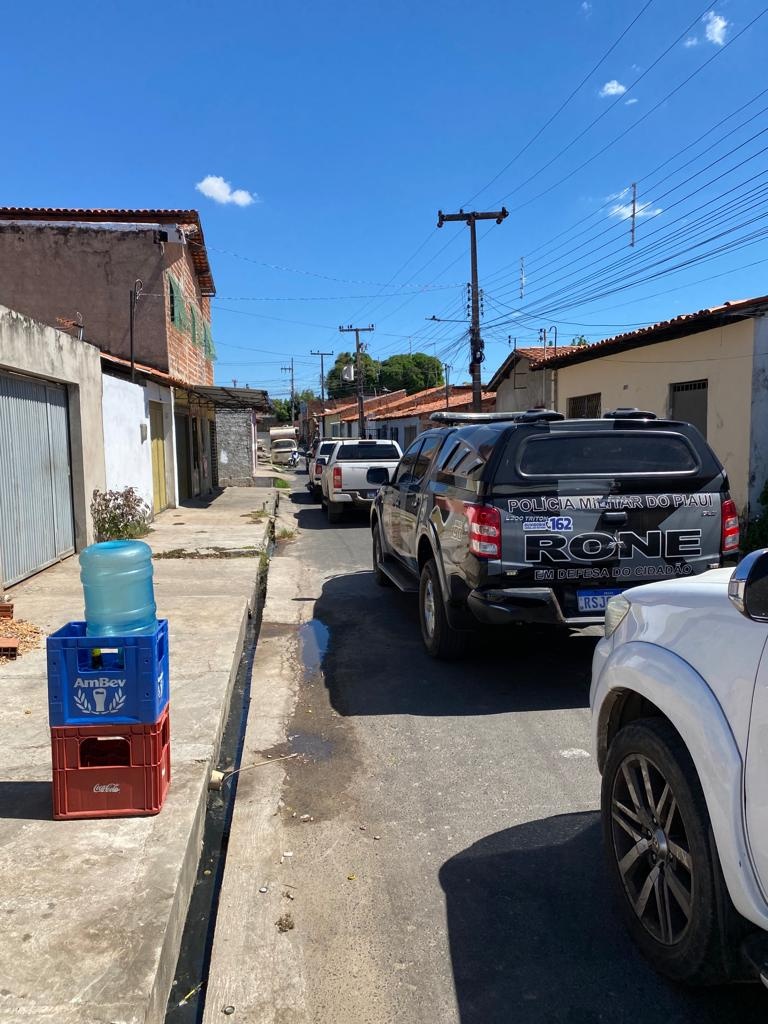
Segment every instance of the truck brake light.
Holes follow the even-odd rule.
[[[501,559],[501,519],[499,509],[491,505],[481,505],[465,503],[465,511],[469,526],[469,551],[478,557],[488,559]]]
[[[332,477],[333,487],[338,489],[342,487],[342,470],[340,466],[337,465],[333,467],[333,475]]]
[[[722,504],[721,515],[722,519],[721,550],[723,554],[731,554],[735,552],[739,549],[740,539],[740,530],[738,512],[734,501],[730,499],[725,499]]]

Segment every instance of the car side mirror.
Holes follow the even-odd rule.
[[[390,477],[388,469],[384,467],[370,467],[367,472],[366,479],[367,483],[379,485],[389,484],[390,480]]]
[[[728,596],[737,609],[748,618],[760,622],[768,622],[768,548],[753,551],[743,559],[734,571],[729,581]]]

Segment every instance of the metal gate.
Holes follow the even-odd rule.
[[[66,389],[62,386],[0,372],[0,578],[4,585],[10,585],[74,552],[74,534],[70,470],[69,435]]]

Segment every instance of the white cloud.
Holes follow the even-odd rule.
[[[621,204],[617,203],[611,209],[608,215],[623,220],[631,219],[632,214],[632,203],[627,203]],[[636,218],[657,216],[663,212],[663,208],[652,208],[651,203],[638,203],[635,214]]]
[[[685,48],[689,48],[697,46],[699,44],[699,40],[696,36],[687,37],[683,44]]]
[[[582,11],[587,17],[591,14],[592,8],[592,4],[587,0],[583,0],[580,6]]]
[[[632,97],[625,101],[625,105],[633,105],[637,103],[639,99]]]
[[[614,79],[605,83],[600,90],[598,94],[602,97],[619,96],[626,92],[626,87],[616,79]]]
[[[244,207],[260,201],[258,196],[243,189],[233,189],[230,183],[221,176],[213,175],[208,175],[195,185],[196,189],[207,197],[221,204],[233,204]]]
[[[724,17],[710,10],[702,19],[705,25],[705,34],[708,41],[716,45],[724,46],[726,34],[729,23]]]

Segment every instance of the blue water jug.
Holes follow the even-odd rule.
[[[150,634],[157,628],[156,609],[153,587],[152,549],[142,541],[109,541],[89,546],[80,553],[81,577],[84,593],[87,636]]]

